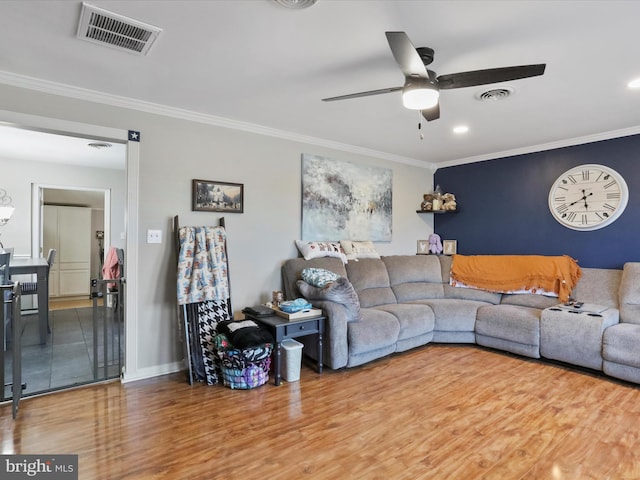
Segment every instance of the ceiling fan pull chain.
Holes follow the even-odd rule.
[[[422,126],[422,115],[421,111],[418,111],[419,120],[418,125],[419,136],[420,140],[424,140],[424,136],[421,130]]]

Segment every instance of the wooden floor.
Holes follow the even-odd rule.
[[[49,303],[49,310],[52,311],[75,308],[84,308],[93,306],[93,300],[86,298],[76,298],[72,299],[52,299]],[[102,300],[99,300],[99,304],[102,305]]]
[[[276,387],[271,384],[249,391],[232,390],[219,386],[187,385],[182,374],[124,384],[110,383],[24,400],[17,420],[12,422],[10,406],[0,406],[1,453],[44,454],[79,453],[79,479],[91,479],[334,479],[513,479],[548,480],[581,479],[640,479],[640,387],[591,374],[471,346],[431,345],[353,369],[318,374],[303,365],[301,381]]]

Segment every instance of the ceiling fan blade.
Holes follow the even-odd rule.
[[[361,97],[368,96],[390,93],[397,91],[403,90],[403,87],[391,87],[389,88],[381,89],[363,92],[356,93],[322,99],[322,101],[328,102],[333,101],[342,100]]]
[[[428,79],[429,77],[427,70],[421,58],[405,32],[385,32],[390,48],[395,59],[406,77],[413,76],[417,76]]]
[[[545,70],[546,64],[536,64],[532,65],[517,66],[480,70],[442,75],[437,77],[438,85],[440,89],[451,89],[468,87],[508,81],[537,76],[543,75]]]
[[[428,109],[422,110],[421,112],[423,117],[428,121],[432,121],[437,119],[440,118],[440,110],[439,105],[438,103],[435,107]]]

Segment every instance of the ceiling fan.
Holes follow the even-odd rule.
[[[426,47],[415,48],[405,32],[385,32],[386,36],[393,55],[405,76],[405,85],[321,99],[327,102],[402,91],[404,106],[409,109],[421,110],[423,118],[430,121],[440,118],[439,95],[439,90],[461,88],[514,80],[542,75],[545,70],[546,64],[538,64],[487,69],[436,76],[435,72],[425,67],[433,62],[434,50]]]

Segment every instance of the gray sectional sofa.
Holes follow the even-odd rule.
[[[317,307],[323,309],[326,319],[324,342],[324,364],[333,369],[356,366],[392,354],[435,342],[476,344],[532,358],[545,358],[602,371],[609,376],[640,384],[640,263],[627,263],[622,270],[583,268],[581,277],[571,296],[586,304],[607,307],[602,311],[584,311],[558,308],[558,299],[534,294],[502,294],[481,290],[449,286],[452,257],[431,255],[409,255],[366,258],[344,264],[339,258],[325,257],[308,260],[301,258],[287,260],[282,267],[283,287],[287,300],[305,296]],[[300,279],[304,268],[320,268],[329,270],[347,279],[324,288],[313,287]],[[305,353],[316,358],[315,342],[305,342]]]

